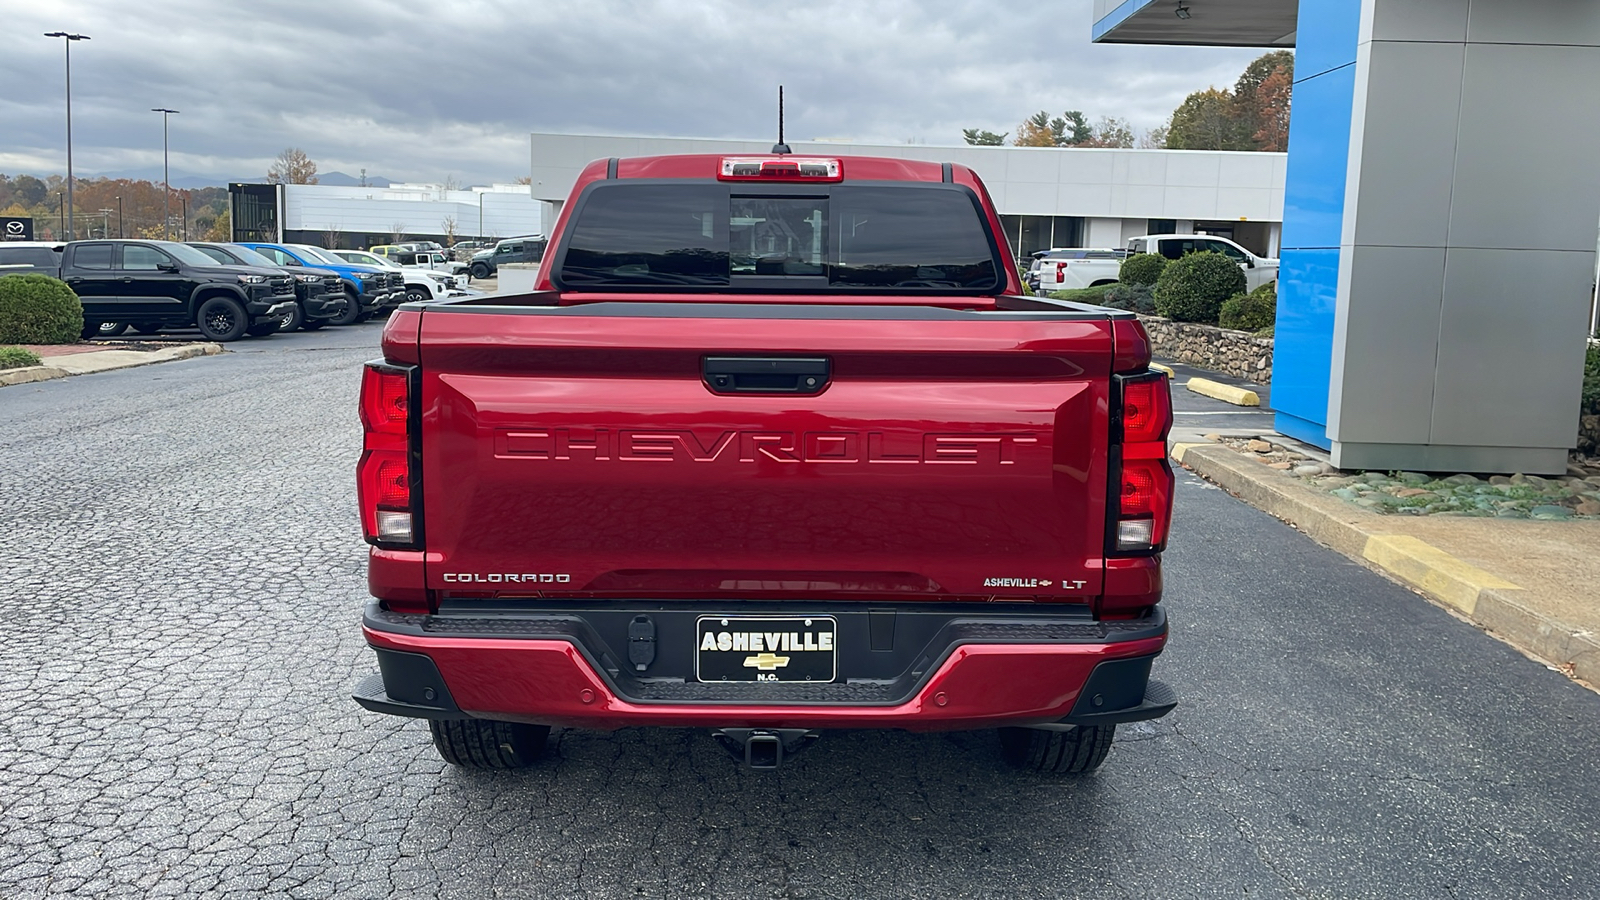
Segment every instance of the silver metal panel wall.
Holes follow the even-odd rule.
[[[1600,135],[1600,4],[1557,0],[1363,0],[1327,426],[1336,464],[1380,468],[1430,467],[1561,472],[1575,437],[1584,343],[1600,227],[1600,167],[1593,163]]]

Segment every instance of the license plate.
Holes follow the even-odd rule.
[[[837,678],[837,620],[828,616],[798,617],[732,617],[707,616],[698,618],[696,632],[696,676],[700,682],[803,682],[826,683]]]

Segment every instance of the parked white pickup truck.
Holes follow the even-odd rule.
[[[1140,253],[1156,253],[1172,260],[1194,252],[1219,252],[1239,263],[1246,276],[1248,292],[1263,285],[1277,281],[1280,263],[1278,259],[1257,256],[1231,240],[1217,236],[1188,234],[1168,234],[1164,235],[1150,235],[1130,239],[1127,248],[1130,255]]]
[[[1257,256],[1231,240],[1217,236],[1188,234],[1144,235],[1130,239],[1125,252],[1113,258],[1108,251],[1047,251],[1037,264],[1038,285],[1034,288],[1041,294],[1113,283],[1119,279],[1121,257],[1141,253],[1155,253],[1174,260],[1193,252],[1219,252],[1239,263],[1246,276],[1248,291],[1278,279],[1279,259]],[[1083,253],[1083,258],[1050,258],[1056,253]]]

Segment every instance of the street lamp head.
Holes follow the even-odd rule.
[[[65,32],[54,32],[52,33],[46,33],[44,36],[55,38],[65,38],[70,41],[89,40],[89,36],[81,34],[77,34]]]
[[[152,108],[151,111],[160,112],[166,114],[177,114],[181,112],[179,110],[162,108]]]

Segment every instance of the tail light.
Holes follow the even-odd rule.
[[[412,398],[415,369],[371,361],[364,369],[360,399],[360,415],[364,431],[364,451],[358,465],[358,499],[361,510],[365,540],[372,544],[389,549],[415,549],[420,547],[420,494],[413,451],[414,417]]]
[[[1115,427],[1120,439],[1113,452],[1113,488],[1108,519],[1107,551],[1114,556],[1147,555],[1164,549],[1170,520],[1175,480],[1167,458],[1166,439],[1173,420],[1169,385],[1165,373],[1153,372],[1113,378],[1119,401]]]

